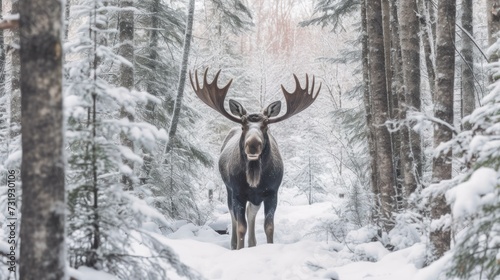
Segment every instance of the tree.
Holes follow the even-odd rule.
[[[434,117],[445,123],[434,123],[434,147],[436,148],[442,143],[449,141],[452,137],[453,131],[446,124],[453,125],[453,119],[454,71],[455,61],[455,51],[454,47],[455,37],[455,22],[456,4],[454,0],[441,0],[438,4],[437,40],[436,45],[436,91],[433,97],[434,109]],[[432,171],[432,183],[437,184],[444,180],[450,179],[452,175],[451,150],[445,150],[438,156],[434,157]],[[450,247],[450,228],[444,224],[432,228],[430,234],[430,240],[433,247],[433,257],[441,257]],[[444,198],[444,187],[441,187],[439,191],[432,197],[431,204],[431,218],[435,220],[441,220],[445,217],[449,216],[450,209]]]
[[[399,5],[398,14],[398,21],[400,25],[400,39],[401,45],[402,65],[404,85],[404,97],[400,103],[400,113],[401,119],[405,119],[408,111],[413,110],[420,111],[421,104],[420,97],[420,60],[419,29],[419,20],[417,16],[417,2],[414,0],[402,0]],[[403,174],[405,195],[408,196],[414,192],[420,183],[422,172],[421,146],[420,135],[413,130],[409,128],[409,123],[402,126],[401,134],[402,148],[401,152],[402,170]]]
[[[186,79],[188,63],[189,56],[191,44],[193,24],[194,18],[195,0],[189,0],[188,10],[187,15],[187,20],[184,40],[183,53],[181,65],[181,69],[179,75],[179,79],[177,87],[177,92],[175,102],[174,109],[169,130],[169,139],[167,143],[166,150],[166,154],[171,150],[177,129],[184,92],[184,88],[186,83]]]
[[[119,20],[118,24],[119,28],[119,38],[120,42],[119,53],[127,62],[121,62],[119,71],[120,75],[119,81],[120,86],[130,91],[134,89],[134,14],[132,1],[128,0],[121,0],[120,5]],[[126,108],[122,107],[120,111],[121,118],[126,118],[131,122],[135,121],[132,113],[128,112]],[[134,150],[133,142],[128,139],[124,132],[121,136],[122,144],[129,148],[130,150]],[[129,188],[132,188],[133,184],[132,180],[125,175],[122,178],[122,183]],[[126,160],[125,160],[125,165],[126,163],[133,172],[134,166]]]
[[[397,0],[390,0],[390,11],[391,15],[390,20],[390,29],[391,35],[390,46],[391,50],[390,55],[392,77],[390,86],[391,88],[392,112],[391,117],[396,120],[400,121],[404,118],[403,111],[400,107],[404,102],[405,93],[404,90],[404,82],[403,78],[401,48],[398,16],[397,13],[398,7]],[[402,158],[404,155],[402,140],[403,131],[394,132],[392,136],[394,161],[396,172],[398,210],[402,208],[404,204],[403,175],[402,167],[403,163]]]
[[[20,235],[22,241],[20,253],[20,279],[64,279],[66,270],[65,253],[65,167],[63,152],[64,143],[63,128],[62,65],[62,47],[61,43],[62,25],[62,1],[31,1],[19,0],[20,20],[21,97],[22,115],[22,156],[21,179],[23,183],[22,201],[22,217]]]
[[[461,19],[462,31],[462,47],[461,54],[462,52],[461,75],[461,93],[462,97],[461,108],[462,118],[471,114],[475,108],[474,81],[474,70],[473,47],[473,42],[471,36],[473,36],[473,0],[462,0],[462,15]],[[465,128],[469,129],[471,128],[469,124],[465,122]]]
[[[435,91],[435,38],[435,25],[434,4],[429,1],[423,0],[418,0],[419,6],[420,21],[421,41],[423,46],[424,52],[425,62],[427,73],[427,80],[429,84],[431,95],[433,95]]]
[[[385,64],[381,1],[366,1],[367,8],[366,11],[367,21],[368,47],[368,62],[370,73],[369,84],[373,117],[373,123],[375,134],[376,155],[377,161],[376,169],[377,179],[377,188],[381,195],[375,199],[380,199],[380,216],[383,229],[387,232],[393,228],[392,214],[394,211],[396,194],[393,170],[393,159],[392,155],[390,134],[385,124],[388,119],[389,113],[386,78],[385,75]]]
[[[488,30],[488,45],[492,45],[496,42],[499,37],[500,25],[500,1],[496,0],[487,0],[486,3],[487,24]]]
[[[7,71],[5,91],[9,94],[9,113],[10,117],[9,122],[9,140],[7,145],[9,146],[9,153],[13,153],[17,147],[21,147],[16,143],[20,142],[19,136],[21,131],[20,124],[21,126],[21,106],[20,83],[19,79],[20,75],[19,38],[19,32],[15,29],[11,29],[6,32],[5,40],[6,44],[6,69]],[[18,0],[9,0],[6,5],[11,9],[6,10],[13,16],[19,12],[19,4]]]
[[[378,197],[380,193],[378,186],[377,171],[375,135],[375,130],[373,124],[373,116],[371,102],[369,83],[370,72],[368,54],[368,39],[366,9],[366,1],[361,1],[361,18],[362,36],[361,40],[362,44],[361,50],[362,56],[362,67],[363,95],[366,123],[366,135],[370,157],[370,171],[371,175],[370,179],[371,187],[374,197]],[[379,202],[376,198],[373,208],[378,209],[379,207]],[[377,214],[372,217],[376,220],[379,214],[373,211],[373,214]]]

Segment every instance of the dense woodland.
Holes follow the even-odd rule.
[[[217,160],[223,140],[232,124],[198,100],[189,83],[189,73],[208,71],[210,80],[221,69],[220,84],[233,80],[228,95],[256,113],[273,101],[284,99],[279,85],[292,90],[294,73],[304,82],[306,73],[323,84],[318,100],[299,116],[271,127],[286,164],[279,205],[291,205],[299,199],[308,204],[339,200],[329,220],[321,220],[321,231],[348,247],[348,233],[367,228],[372,234],[367,242],[378,242],[390,252],[424,244],[425,258],[417,269],[436,266],[441,279],[494,279],[500,276],[500,186],[498,182],[500,166],[500,82],[500,0],[278,0],[274,1],[218,0],[66,0],[64,5],[55,0],[2,0],[3,29],[0,33],[0,221],[0,279],[61,279],[83,266],[124,279],[205,279],[200,273],[181,262],[175,252],[160,239],[176,231],[180,220],[200,227],[212,223],[218,209],[226,204],[226,191],[218,172]],[[15,231],[16,272],[9,271],[9,198],[14,198],[18,226]],[[16,172],[15,196],[10,195],[7,179],[12,169]]]

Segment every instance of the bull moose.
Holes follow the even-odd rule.
[[[286,102],[286,113],[278,118],[281,107],[281,101],[276,101],[267,106],[261,113],[248,114],[242,105],[235,100],[229,99],[230,114],[224,109],[224,101],[232,80],[222,88],[217,87],[217,82],[221,69],[217,72],[211,84],[207,80],[208,69],[206,69],[203,78],[203,86],[200,87],[197,70],[195,73],[195,83],[190,72],[190,79],[193,90],[202,101],[228,119],[241,125],[230,130],[223,143],[219,160],[219,171],[227,189],[227,196],[228,206],[232,221],[231,249],[240,249],[244,247],[244,240],[247,229],[246,213],[248,220],[248,247],[256,246],[255,227],[255,219],[262,202],[264,202],[265,221],[264,228],[268,243],[273,243],[274,225],[274,215],[277,205],[277,195],[283,176],[283,161],[280,155],[276,141],[269,131],[268,125],[285,120],[309,107],[317,97],[321,88],[321,84],[314,95],[315,78],[313,76],[311,89],[309,91],[309,79],[306,73],[306,84],[303,90],[296,75],[293,75],[296,83],[296,90],[291,94],[281,85]]]

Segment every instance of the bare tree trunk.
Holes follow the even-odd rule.
[[[400,104],[401,116],[405,120],[408,110],[414,109],[419,112],[421,108],[420,93],[420,62],[419,27],[419,20],[417,16],[417,2],[414,0],[401,0],[398,12],[398,18],[400,25],[400,36],[402,59],[402,66],[405,92],[405,96],[404,100],[407,104]],[[420,135],[406,125],[402,131],[403,136],[402,139],[404,148],[402,151],[402,158],[404,185],[404,189],[407,197],[416,190],[420,180],[422,172],[421,145]]]
[[[463,57],[461,69],[462,70],[461,81],[462,98],[461,107],[462,118],[469,115],[474,111],[475,107],[474,82],[474,73],[473,44],[472,39],[468,36],[473,36],[473,0],[462,0],[462,16],[461,21],[463,30],[462,33],[462,57]],[[471,125],[467,122],[464,127],[466,129],[471,129]]]
[[[5,47],[4,34],[4,29],[0,30],[0,98],[4,96],[6,92],[5,90],[6,72],[5,70],[6,62]],[[0,14],[3,14],[3,5],[4,1],[0,0]],[[5,112],[0,112],[0,114],[7,113]]]
[[[391,41],[392,37],[391,28],[391,0],[381,0],[383,27],[384,45],[385,67],[386,81],[388,104],[388,119],[395,119],[396,114],[396,110],[395,106],[398,104],[397,97],[392,91],[392,80],[398,78],[393,76],[400,73],[395,73],[394,70],[393,63],[398,63],[392,59],[391,54],[395,46]],[[398,182],[397,174],[399,174],[399,145],[400,141],[398,132],[390,132],[391,146],[393,166],[393,170],[392,174],[395,176],[393,180],[397,187],[397,180]],[[396,192],[396,202],[398,195]],[[395,207],[396,209],[400,207]]]
[[[426,0],[419,0],[419,11],[421,15],[420,19],[421,23],[420,25],[421,39],[423,46],[429,86],[432,97],[435,92],[435,64],[434,55],[435,51],[434,46],[435,38],[435,34],[433,30],[435,29],[434,18],[434,9],[431,10],[430,8],[433,4]]]
[[[21,178],[23,183],[22,192],[22,218],[20,232],[21,242],[20,257],[20,279],[65,279],[66,264],[65,247],[65,163],[63,153],[64,144],[63,125],[62,64],[62,47],[61,43],[62,27],[62,5],[60,0],[19,0],[20,20],[20,41],[22,108],[22,159]]]
[[[487,0],[486,3],[486,9],[488,29],[488,45],[492,46],[491,45],[496,42],[500,35],[499,33],[500,29],[500,0]]]
[[[119,35],[120,43],[119,54],[133,65],[134,61],[134,12],[129,8],[133,8],[133,2],[130,0],[120,0],[119,27]],[[134,67],[122,63],[120,66],[120,86],[132,90],[134,87]],[[124,146],[126,146],[132,150],[134,150],[133,142],[124,134],[122,132],[121,141]],[[122,107],[120,114],[121,119],[126,117],[130,122],[134,122],[134,116],[123,108]],[[128,176],[124,175],[122,177],[122,183],[128,188],[133,188],[132,180]],[[133,170],[133,164],[126,160],[123,162]]]
[[[392,72],[391,89],[393,106],[392,107],[392,118],[399,120],[402,120],[400,106],[404,100],[404,90],[403,86],[404,84],[402,70],[402,63],[401,48],[399,34],[399,25],[397,13],[398,0],[390,0],[391,24],[390,26],[391,30],[391,44],[392,42],[391,50],[391,66]],[[400,131],[393,134],[393,152],[395,165],[397,192],[398,209],[402,209],[404,206],[404,196],[403,184],[402,153],[402,140],[403,133]]]
[[[392,93],[391,83],[392,79],[391,62],[391,46],[390,19],[391,16],[390,11],[390,0],[381,0],[382,13],[383,31],[384,51],[386,70],[385,68],[386,76],[387,93],[392,101]],[[389,102],[389,110],[391,116],[392,114],[392,102]]]
[[[383,223],[383,228],[386,232],[393,228],[392,214],[396,205],[396,196],[393,172],[393,166],[390,134],[385,124],[388,119],[389,111],[386,80],[385,73],[385,62],[382,19],[382,9],[380,0],[367,0],[366,5],[367,5],[366,14],[367,16],[368,50],[370,77],[370,88],[373,117],[373,125],[375,128],[375,138],[377,159],[377,184],[380,191],[380,213]]]
[[[455,54],[454,44],[455,40],[455,30],[456,4],[454,0],[440,0],[438,4],[438,17],[436,49],[436,92],[433,99],[434,105],[434,116],[439,119],[449,124],[453,125],[453,106],[454,84]],[[443,180],[450,179],[452,174],[451,155],[451,150],[448,153],[434,158],[433,163],[433,168],[432,183],[438,183]],[[434,248],[434,256],[438,258],[442,256],[450,247],[450,227],[444,227],[431,230],[430,235],[430,240]],[[450,213],[450,209],[445,200],[443,192],[435,196],[431,202],[431,218],[436,220]],[[449,141],[452,137],[452,131],[448,128],[439,124],[434,124],[434,148],[444,142]]]
[[[363,84],[363,98],[365,110],[367,130],[366,131],[368,146],[370,157],[370,173],[371,171],[370,183],[373,194],[375,198],[372,214],[372,220],[377,223],[379,219],[379,210],[380,206],[379,202],[380,190],[378,189],[376,165],[377,167],[376,156],[375,133],[375,128],[373,125],[369,85],[369,81],[368,48],[367,20],[366,15],[366,1],[361,1],[361,14],[362,36],[362,62]]]
[[[21,102],[20,83],[19,79],[20,75],[19,39],[19,32],[15,29],[9,29],[5,37],[6,47],[6,70],[7,74],[6,89],[7,94],[10,94],[9,103],[10,118],[9,133],[9,145],[21,132]],[[10,7],[6,9],[12,14],[17,14],[19,11],[19,0],[9,0]]]
[[[188,12],[185,35],[184,42],[182,63],[179,78],[179,82],[177,88],[177,93],[175,103],[174,110],[171,123],[169,130],[169,139],[166,148],[166,153],[170,152],[174,141],[177,128],[179,120],[182,103],[187,72],[188,62],[189,57],[192,34],[193,21],[194,17],[195,0],[190,0],[188,7]]]

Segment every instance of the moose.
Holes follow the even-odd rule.
[[[304,89],[300,88],[300,82],[294,73],[296,88],[292,94],[281,85],[286,102],[286,113],[278,118],[281,107],[281,101],[276,101],[267,106],[261,113],[248,114],[242,105],[235,100],[229,99],[230,115],[224,107],[224,101],[232,81],[232,78],[225,87],[219,88],[217,82],[221,69],[217,72],[211,84],[207,80],[208,67],[203,74],[203,87],[200,87],[197,70],[195,73],[195,83],[190,72],[190,80],[192,87],[196,94],[204,103],[230,120],[241,125],[230,130],[223,143],[219,160],[219,170],[224,183],[227,189],[227,202],[232,221],[231,249],[240,249],[244,247],[244,240],[247,229],[246,213],[248,220],[248,247],[256,246],[255,227],[256,215],[263,201],[265,214],[264,229],[268,243],[273,243],[274,227],[274,215],[277,205],[278,190],[282,181],[284,169],[283,161],[279,152],[277,143],[269,131],[268,125],[285,120],[309,107],[317,97],[321,89],[321,84],[314,95],[315,79],[313,75],[311,91],[309,88],[309,78],[306,73],[306,84]]]

